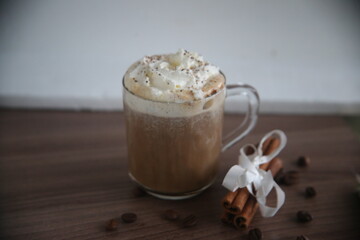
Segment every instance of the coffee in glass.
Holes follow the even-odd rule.
[[[238,84],[227,86],[225,77],[218,68],[205,61],[197,54],[184,50],[180,50],[174,54],[148,56],[133,64],[126,73],[123,80],[123,94],[126,123],[129,167],[129,176],[138,184],[151,194],[160,198],[173,199],[183,199],[196,195],[211,185],[216,177],[219,163],[218,158],[221,151],[227,149],[246,135],[253,128],[256,123],[259,99],[255,89],[248,85]],[[223,146],[222,135],[224,100],[227,95],[241,95],[247,95],[249,106],[245,120],[247,125],[245,130],[235,138],[230,139]]]

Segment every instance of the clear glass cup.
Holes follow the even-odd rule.
[[[165,199],[183,199],[195,196],[210,186],[216,178],[219,164],[218,158],[220,153],[226,150],[247,135],[254,127],[257,121],[259,105],[259,97],[257,91],[251,86],[244,84],[230,84],[215,94],[204,99],[180,103],[172,102],[164,102],[149,100],[135,95],[126,88],[123,79],[123,97],[128,149],[129,175],[133,181],[143,188],[151,195]],[[243,121],[233,132],[223,139],[222,135],[224,104],[225,98],[244,94],[247,98],[247,112]]]

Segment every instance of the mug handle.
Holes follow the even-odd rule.
[[[260,99],[258,94],[255,88],[247,84],[237,83],[235,84],[230,84],[225,87],[227,91],[226,98],[233,96],[239,96],[245,95],[247,98],[248,106],[245,118],[239,126],[224,137],[221,152],[225,151],[244,138],[255,126],[257,121],[259,109]]]

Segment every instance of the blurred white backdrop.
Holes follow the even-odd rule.
[[[222,69],[230,83],[239,81],[249,83],[258,89],[262,100],[261,111],[273,113],[335,113],[360,114],[360,4],[356,1],[328,1],[324,0],[310,1],[244,1],[232,0],[222,1],[208,0],[156,1],[138,0],[125,1],[99,0],[53,1],[42,0],[18,1],[2,1],[0,19],[0,106],[76,109],[122,109],[122,76],[130,64],[145,55],[174,52],[181,48],[201,53],[207,59]]]

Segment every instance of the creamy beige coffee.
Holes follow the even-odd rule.
[[[197,54],[183,50],[180,50],[174,54],[147,56],[135,63],[129,68],[124,77],[124,107],[126,119],[128,147],[129,169],[131,177],[142,186],[153,193],[168,196],[177,196],[189,194],[196,192],[210,185],[215,178],[218,166],[217,159],[221,149],[222,124],[223,120],[223,107],[225,96],[225,79],[217,67],[212,65]]]

